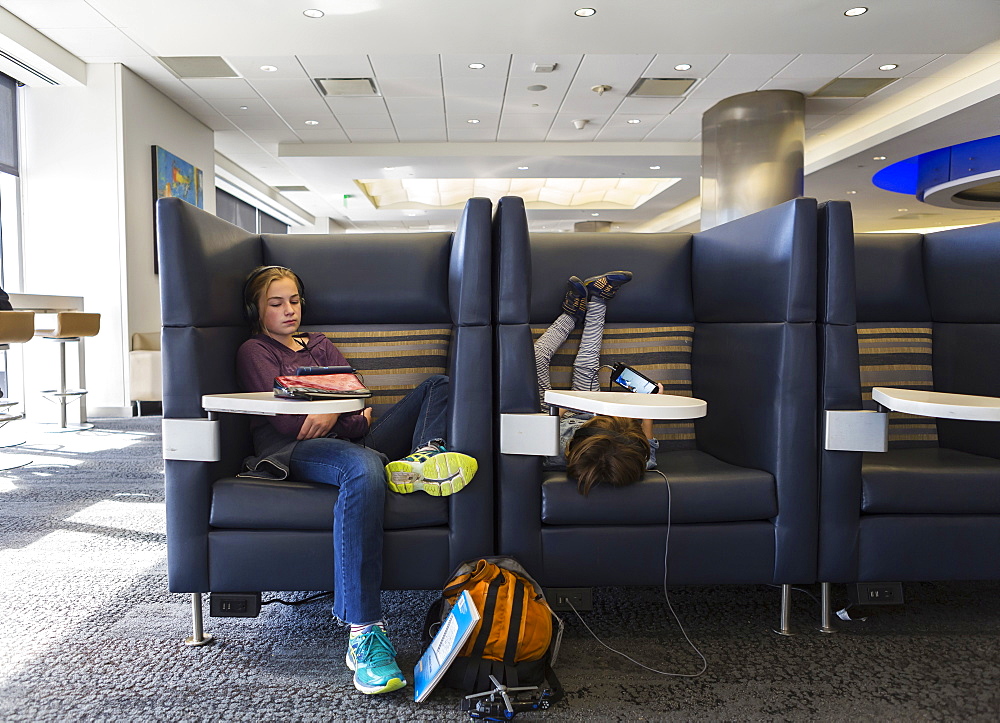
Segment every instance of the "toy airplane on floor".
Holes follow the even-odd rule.
[[[509,687],[500,683],[494,676],[489,675],[494,686],[492,690],[465,696],[460,708],[469,713],[470,719],[501,722],[512,720],[517,713],[539,709],[546,710],[551,706],[551,690],[542,689],[537,696],[527,700],[522,699],[518,694],[538,690],[538,686]]]

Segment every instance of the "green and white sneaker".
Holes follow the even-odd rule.
[[[350,636],[346,662],[348,668],[354,672],[354,685],[361,692],[367,694],[378,694],[394,691],[406,686],[406,681],[395,660],[396,651],[388,638],[384,629],[379,625],[372,625],[360,632]]]
[[[416,491],[423,491],[432,496],[447,496],[459,491],[471,481],[478,468],[478,462],[471,456],[455,452],[449,452],[442,444],[437,444],[432,443],[419,448],[403,459],[389,463],[386,467],[387,479],[390,490],[399,493],[410,493]]]

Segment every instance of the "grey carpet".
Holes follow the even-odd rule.
[[[269,605],[258,619],[206,619],[206,629],[218,638],[216,646],[188,649],[180,640],[190,632],[189,599],[166,592],[159,418],[99,421],[96,430],[68,435],[32,435],[27,446],[0,451],[0,466],[32,456],[36,463],[0,476],[0,721],[413,721],[468,720],[458,709],[460,693],[436,690],[427,703],[414,704],[411,689],[383,696],[363,696],[355,691],[343,660],[347,634],[333,625],[323,601],[296,607]],[[694,679],[661,677],[639,668],[601,647],[571,614],[557,669],[568,696],[551,711],[518,716],[526,720],[996,720],[1000,715],[1000,583],[907,584],[907,605],[880,609],[865,622],[841,623],[838,635],[816,633],[819,606],[805,593],[796,593],[794,621],[803,634],[785,639],[770,632],[778,617],[778,590],[764,586],[727,586],[673,589],[670,597],[693,640],[708,658],[708,672]],[[662,671],[695,672],[700,663],[685,645],[657,588],[595,590],[595,608],[583,617],[605,642]],[[419,654],[419,626],[433,592],[386,592],[382,598],[404,671],[409,673]]]

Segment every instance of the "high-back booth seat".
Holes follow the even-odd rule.
[[[704,232],[643,234],[606,233],[528,234],[523,202],[518,198],[503,198],[494,221],[497,267],[498,412],[538,413],[539,405],[532,341],[558,315],[568,276],[586,277],[617,268],[633,271],[634,276],[609,303],[601,364],[628,363],[665,385],[668,393],[692,395],[707,402],[707,416],[692,423],[656,424],[659,468],[670,482],[651,472],[634,485],[617,488],[598,483],[585,498],[564,471],[544,471],[540,458],[499,453],[497,475],[499,552],[517,557],[545,586],[657,585],[664,581],[664,556],[669,521],[668,582],[673,584],[760,583],[805,583],[815,580],[816,520],[816,324],[816,202],[802,198]],[[553,361],[553,388],[569,388],[568,368],[580,339],[578,329]],[[601,389],[607,389],[608,377],[604,370]]]
[[[243,316],[242,288],[249,271],[260,265],[285,265],[301,276],[305,290],[303,330],[327,332],[373,389],[376,414],[432,373],[448,373],[451,379],[448,437],[449,445],[478,459],[478,473],[470,485],[452,497],[389,493],[386,504],[383,588],[437,589],[460,561],[493,552],[492,425],[492,343],[490,321],[491,204],[487,198],[469,200],[456,233],[303,235],[251,234],[177,199],[162,199],[156,204],[163,322],[164,419],[203,417],[201,395],[238,392],[235,362],[238,347],[251,335]],[[294,480],[270,481],[236,476],[251,448],[248,415],[222,414],[221,462],[165,461],[169,587],[173,592],[299,590],[332,590],[333,552],[331,531],[336,488]]]
[[[871,409],[871,386],[903,388],[998,397],[1000,386],[1000,224],[923,234],[853,234],[849,203],[830,202],[821,207],[821,255],[823,260],[821,404],[827,410]],[[1000,579],[1000,424],[913,416],[891,412],[889,418],[889,449],[885,452],[823,451],[822,456],[819,579],[825,582],[961,580]]]

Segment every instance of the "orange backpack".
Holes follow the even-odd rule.
[[[551,688],[561,695],[561,689],[551,670],[555,661],[562,632],[562,621],[552,613],[541,588],[515,559],[508,557],[491,557],[462,563],[454,572],[444,588],[442,598],[429,611],[425,637],[428,642],[463,590],[468,590],[481,618],[443,678],[444,684],[464,691],[477,692],[492,689],[490,674],[507,686],[540,685],[548,678]]]

